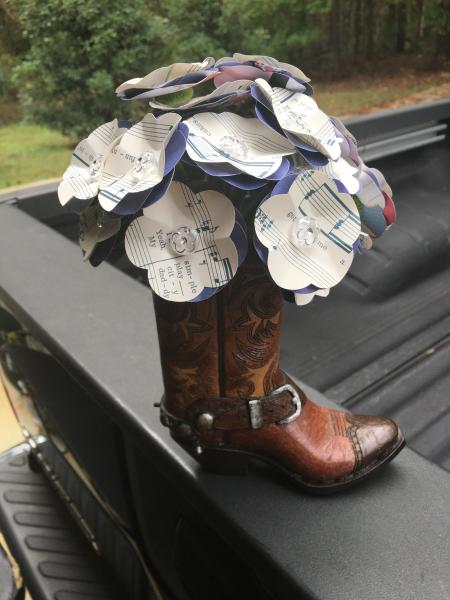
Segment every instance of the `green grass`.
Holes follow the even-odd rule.
[[[25,183],[58,177],[63,173],[69,162],[73,144],[66,139],[63,135],[40,126],[20,124],[13,124],[0,127],[0,189]]]
[[[424,90],[430,87],[429,82],[416,85],[408,85],[401,87],[384,82],[376,83],[371,83],[361,80],[353,84],[350,89],[342,83],[335,84],[331,83],[314,85],[314,97],[321,109],[327,114],[337,116],[345,116],[358,113],[376,106],[397,100]]]

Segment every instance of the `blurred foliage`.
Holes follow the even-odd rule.
[[[116,115],[130,116],[131,103],[121,103],[115,99],[114,88],[129,77],[142,76],[158,66],[172,62],[201,60],[206,56],[221,57],[236,51],[267,54],[299,66],[316,79],[326,77],[340,80],[356,72],[378,73],[385,62],[399,55],[430,68],[449,60],[450,50],[450,0],[164,0],[136,0],[132,3],[114,0],[0,0],[0,84],[2,94],[18,93],[26,120],[47,125],[76,138]]]
[[[22,59],[15,67],[13,79],[27,119],[50,126],[76,138],[97,126],[99,122],[112,119],[117,113],[128,117],[131,106],[115,99],[114,92],[117,83],[142,70],[143,66],[159,60],[160,50],[163,46],[164,18],[159,16],[150,17],[147,4],[144,0],[125,3],[121,0],[66,0],[12,0],[8,5],[14,9],[27,48]]]

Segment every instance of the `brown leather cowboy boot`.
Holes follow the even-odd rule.
[[[155,296],[155,300],[165,393],[161,408],[161,420],[170,430],[172,436],[205,467],[219,473],[246,473],[250,459],[258,458],[270,463],[288,475],[305,490],[316,492],[329,492],[341,489],[363,478],[394,457],[404,446],[404,438],[396,424],[388,418],[362,416],[319,406],[307,398],[303,392],[279,367],[281,313],[283,300],[279,290],[272,282],[261,263],[250,254],[231,283],[211,299],[196,303],[172,303]]]

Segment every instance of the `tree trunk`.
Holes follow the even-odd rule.
[[[396,50],[397,53],[403,53],[405,49],[406,37],[406,33],[407,11],[406,4],[403,0],[398,4],[397,9],[397,27]]]

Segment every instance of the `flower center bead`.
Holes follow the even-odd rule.
[[[168,236],[168,241],[171,248],[177,255],[192,253],[197,249],[199,242],[199,235],[196,230],[186,226],[182,226]]]
[[[134,174],[139,178],[145,177],[148,171],[156,166],[156,160],[152,152],[146,151],[148,152],[143,153],[142,156],[136,159],[134,167]]]
[[[104,157],[100,155],[93,159],[89,166],[89,172],[90,176],[94,179],[98,177],[103,158]]]
[[[233,137],[229,136],[224,136],[219,140],[219,145],[221,149],[227,157],[232,157],[240,159],[245,159],[248,154],[248,148],[245,142]]]
[[[320,227],[316,220],[312,217],[304,216],[294,221],[292,229],[292,236],[291,234],[292,242],[297,246],[311,246],[316,242],[319,237],[320,231]]]

